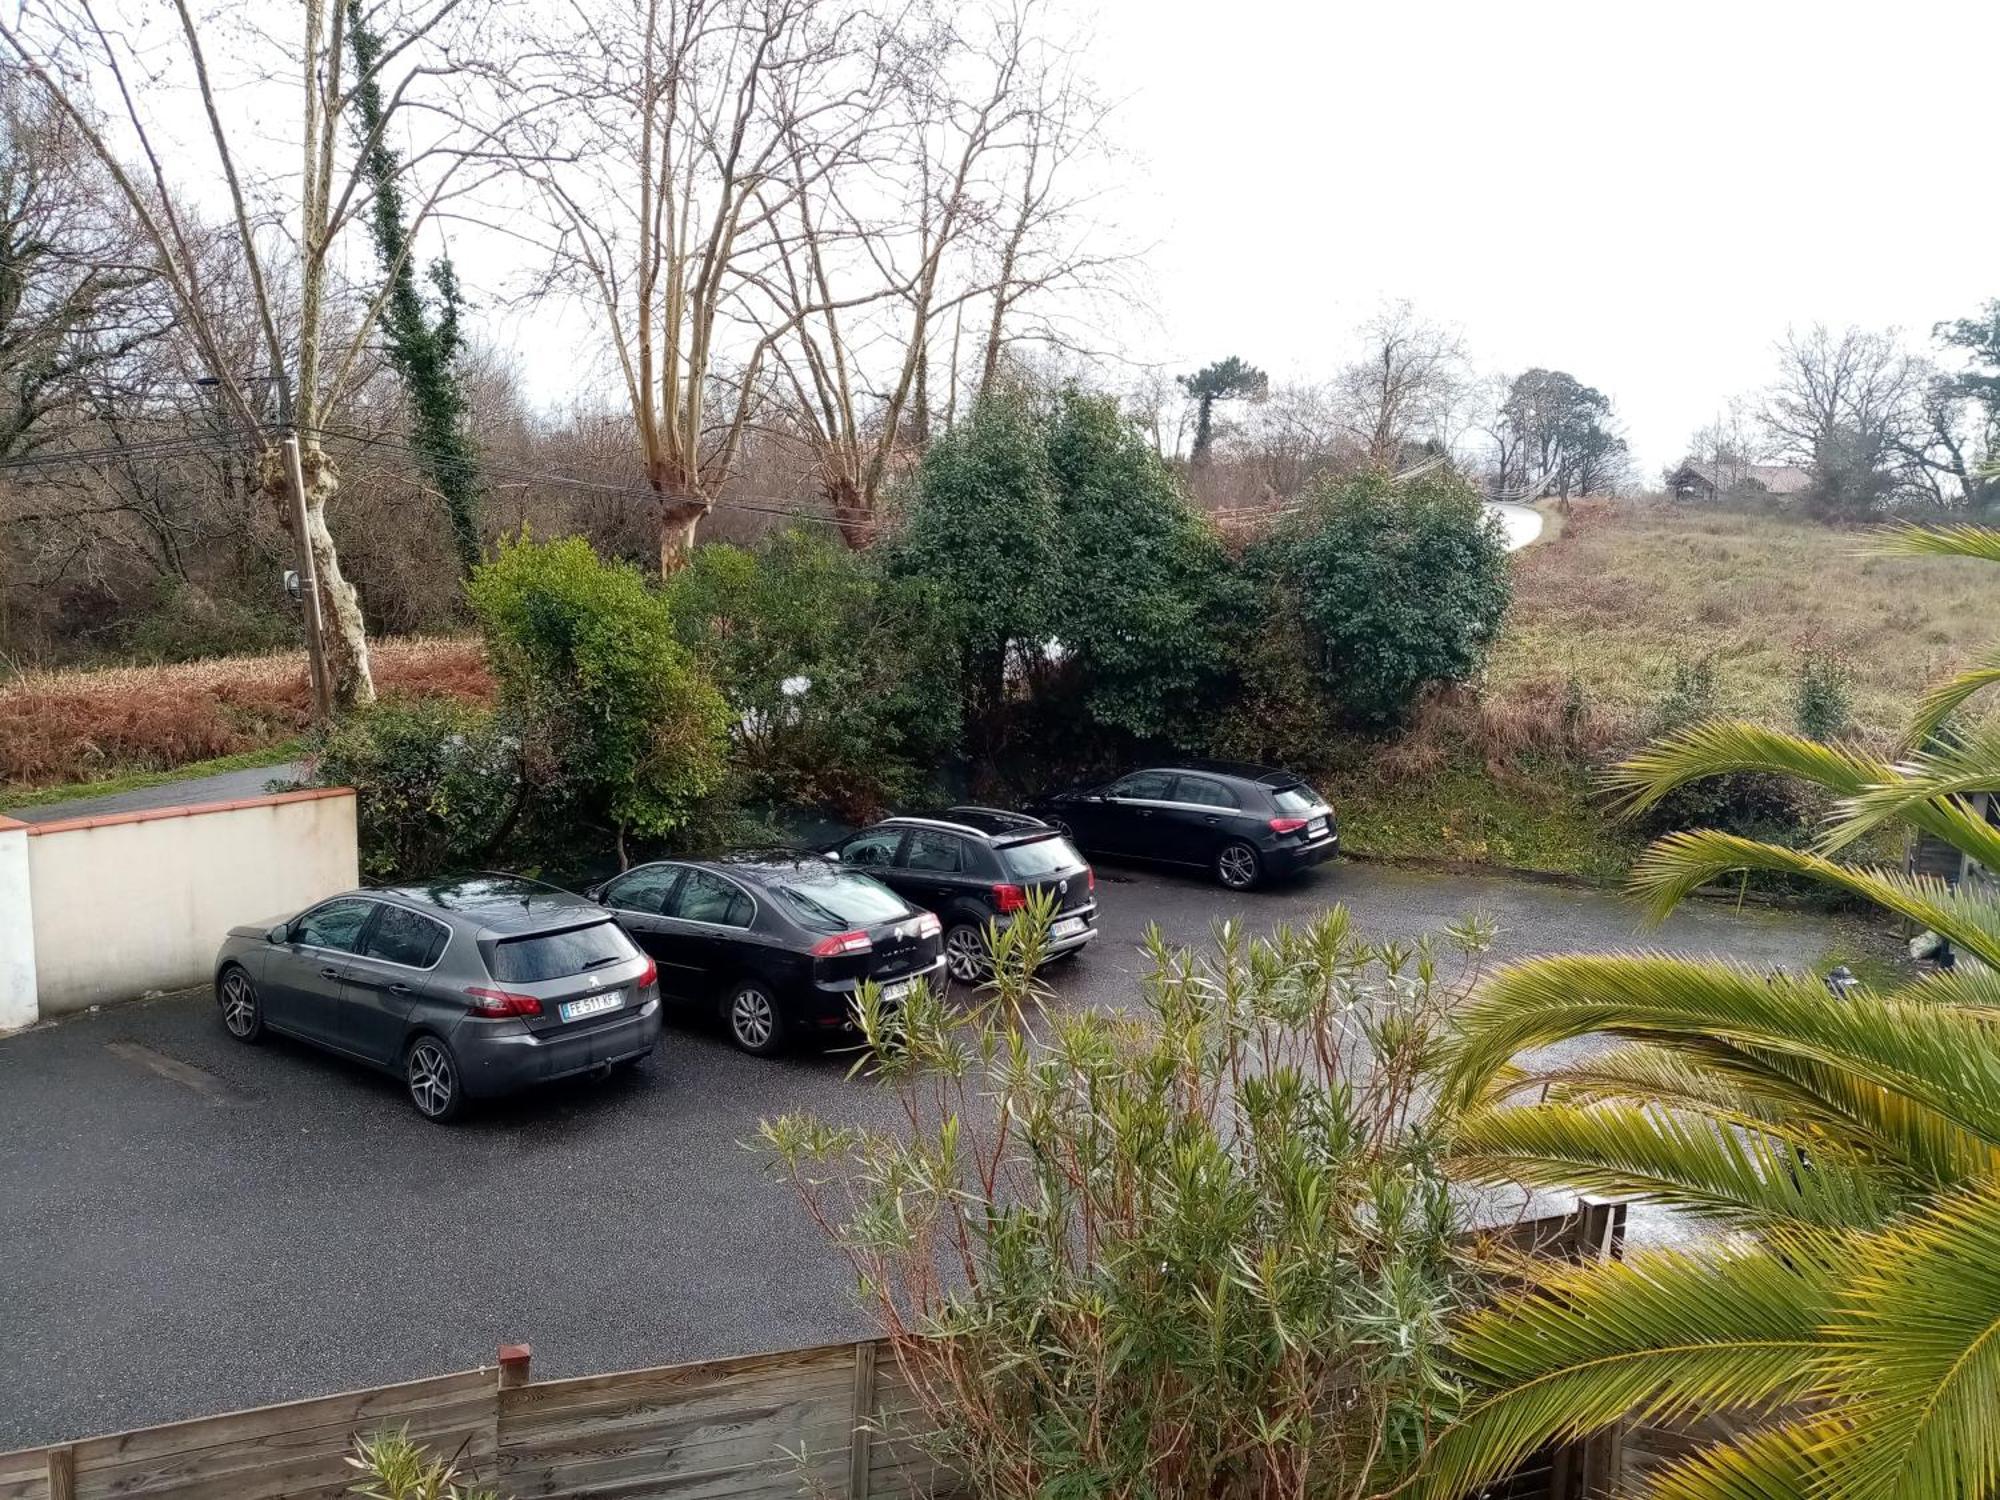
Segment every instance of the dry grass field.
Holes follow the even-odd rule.
[[[1578,679],[1588,711],[1608,723],[1619,740],[1645,735],[1678,660],[1712,657],[1722,711],[1787,725],[1800,645],[1814,636],[1843,655],[1852,670],[1855,727],[1871,740],[1892,738],[1923,688],[2000,639],[2000,570],[1968,560],[1868,557],[1866,531],[1834,529],[1802,519],[1628,501],[1579,501],[1557,534],[1517,554],[1515,605],[1489,671],[1490,696],[1503,702],[1548,695],[1551,685]]]
[[[298,737],[309,724],[309,687],[303,654],[227,658],[177,665],[31,674],[0,684],[0,787],[29,788],[137,771],[160,770],[256,750]],[[388,697],[436,694],[483,698],[491,692],[479,641],[469,638],[385,640],[374,644],[371,657],[378,691]]]

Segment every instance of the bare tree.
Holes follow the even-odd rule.
[[[131,213],[149,253],[149,269],[165,286],[231,424],[261,449],[260,488],[275,503],[290,490],[279,438],[289,430],[300,434],[306,535],[317,573],[331,694],[342,705],[366,704],[374,694],[361,609],[326,524],[326,508],[340,481],[321,441],[366,366],[364,356],[383,298],[358,306],[336,305],[335,252],[369,201],[360,157],[390,129],[420,131],[420,144],[400,165],[412,184],[412,230],[432,214],[446,194],[469,186],[460,169],[491,160],[498,125],[477,126],[465,112],[474,60],[452,54],[454,36],[473,24],[471,0],[389,0],[374,17],[383,45],[373,72],[386,100],[373,132],[355,130],[356,81],[343,70],[347,6],[336,0],[303,0],[289,39],[264,38],[255,28],[263,8],[245,0],[219,18],[197,16],[186,0],[173,0],[175,38],[168,61],[101,16],[98,0],[32,0],[15,19],[0,22],[0,41],[95,157]],[[259,38],[294,65],[286,90],[297,113],[299,169],[297,177],[263,182],[244,169],[234,144],[261,134],[223,113],[237,90],[211,66],[211,40],[225,29]],[[244,370],[213,305],[211,239],[186,207],[189,184],[174,179],[168,168],[195,156],[176,136],[183,89],[196,98],[219,193],[229,204],[228,229],[249,290],[266,371]],[[95,78],[116,102],[116,131],[98,115],[86,83]],[[264,386],[276,387],[276,410],[258,397]]]
[[[1391,472],[1400,467],[1410,447],[1426,443],[1447,450],[1453,440],[1456,415],[1470,384],[1470,370],[1461,333],[1424,320],[1406,300],[1385,307],[1359,330],[1367,352],[1342,372],[1337,388],[1349,432],[1372,466]]]
[[[1907,488],[1904,457],[1921,428],[1925,372],[1892,335],[1850,327],[1836,334],[1820,324],[1803,333],[1790,329],[1778,345],[1778,377],[1765,393],[1760,418],[1774,452],[1810,471],[1813,481],[1808,503],[1824,514],[1864,514]]]

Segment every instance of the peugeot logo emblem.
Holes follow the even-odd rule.
[[[1069,888],[1069,881],[1065,879],[1058,883],[1058,894],[1066,894]]]
[[[587,975],[586,977],[589,988],[595,989],[599,987],[599,981],[595,975]]]

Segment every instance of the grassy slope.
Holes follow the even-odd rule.
[[[1787,518],[1631,502],[1583,501],[1538,543],[1517,555],[1515,605],[1487,673],[1489,718],[1530,718],[1561,695],[1552,685],[1578,678],[1597,744],[1607,751],[1644,739],[1677,660],[1712,654],[1722,711],[1789,726],[1798,643],[1814,634],[1846,654],[1853,670],[1854,716],[1859,733],[1882,744],[1892,740],[1922,689],[2000,637],[2000,591],[1991,568],[1961,560],[1872,558],[1860,555],[1867,534]],[[1344,810],[1345,841],[1357,854],[1461,860],[1605,878],[1620,874],[1640,845],[1630,830],[1606,820],[1585,769],[1489,753],[1490,747],[1460,742],[1445,764],[1399,773],[1336,773],[1328,779]]]

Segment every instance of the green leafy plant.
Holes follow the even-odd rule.
[[[669,604],[628,565],[602,561],[580,537],[539,544],[525,537],[502,545],[494,559],[476,570],[468,592],[482,628],[496,682],[500,720],[516,741],[540,822],[575,819],[614,831],[623,857],[628,833],[660,838],[689,823],[724,779],[729,712],[723,699],[676,638]]]
[[[1225,923],[1209,952],[1170,948],[1154,931],[1134,1010],[1043,1011],[1035,976],[1040,908],[997,933],[994,981],[969,1008],[920,988],[898,1012],[864,995],[862,1073],[895,1098],[897,1127],[840,1126],[796,1113],[764,1123],[770,1160],[855,1270],[950,1464],[975,1493],[992,1497],[1143,1495],[1159,1497],[1370,1495],[1410,1463],[1455,1406],[1440,1340],[1478,1278],[1453,1248],[1458,1212],[1438,1155],[1449,1117],[1431,1107],[1428,1075],[1447,1013],[1468,991],[1491,931],[1476,922],[1410,948],[1364,942],[1342,909],[1256,939]]]
[[[886,803],[918,795],[930,771],[955,748],[959,724],[952,655],[936,629],[929,588],[920,580],[885,577],[874,557],[794,529],[747,549],[714,544],[699,548],[665,586],[679,637],[718,684],[733,712],[734,763],[752,800],[825,808],[858,820],[876,815]]]
[[[1719,699],[1719,688],[1713,656],[1703,655],[1676,658],[1672,664],[1669,682],[1656,707],[1654,717],[1655,733],[1664,733],[1683,728],[1710,718],[1715,714]]]
[[[1454,471],[1443,469],[1402,484],[1379,472],[1319,484],[1304,506],[1253,552],[1249,566],[1265,585],[1294,595],[1317,672],[1344,716],[1360,725],[1383,726],[1402,722],[1425,687],[1466,680],[1478,671],[1497,637],[1511,593],[1510,567],[1499,527],[1483,514],[1476,489]]]
[[[1823,641],[1810,638],[1800,646],[1793,691],[1794,720],[1799,733],[1812,740],[1829,742],[1844,736],[1852,723],[1852,670],[1844,656]]]
[[[357,1437],[347,1463],[364,1477],[349,1489],[364,1500],[501,1500],[496,1491],[473,1484],[462,1476],[456,1460],[433,1455],[410,1438],[406,1428],[369,1437]]]
[[[516,744],[500,729],[492,710],[448,699],[424,698],[411,701],[389,701],[345,718],[308,745],[317,783],[355,789],[363,871],[372,877],[413,876],[480,863],[514,831],[523,809],[526,791]]]
[[[1735,1230],[1724,1249],[1632,1256],[1499,1301],[1464,1325],[1454,1355],[1470,1396],[1462,1417],[1433,1444],[1419,1493],[1445,1500],[1496,1478],[1544,1442],[1571,1439],[1621,1420],[1736,1416],[1739,1435],[1652,1474],[1646,1492],[1675,1498],[1810,1495],[1836,1500],[1994,1496],[2000,1483],[2000,1149],[2000,904],[1981,880],[1954,887],[1922,874],[1840,861],[1883,830],[1900,827],[1944,841],[1990,870],[2000,868],[2000,834],[1965,798],[2000,784],[2000,732],[1978,725],[1939,740],[1936,725],[1994,679],[1978,667],[1929,694],[1898,762],[1757,725],[1712,721],[1679,731],[1623,765],[1616,781],[1639,811],[1697,780],[1745,772],[1798,779],[1833,798],[1833,813],[1810,848],[1792,848],[1707,829],[1658,839],[1633,872],[1634,889],[1660,917],[1698,886],[1745,871],[1814,880],[1937,934],[1969,962],[1894,986],[1832,997],[1815,975],[1767,975],[1736,964],[1647,954],[1536,959],[1500,972],[1461,1014],[1448,1065],[1460,1170],[1481,1179],[1637,1195]],[[2000,559],[2000,532],[1959,527],[1890,532],[1884,551]],[[1621,1041],[1584,1057],[1548,1049],[1599,1032]]]

